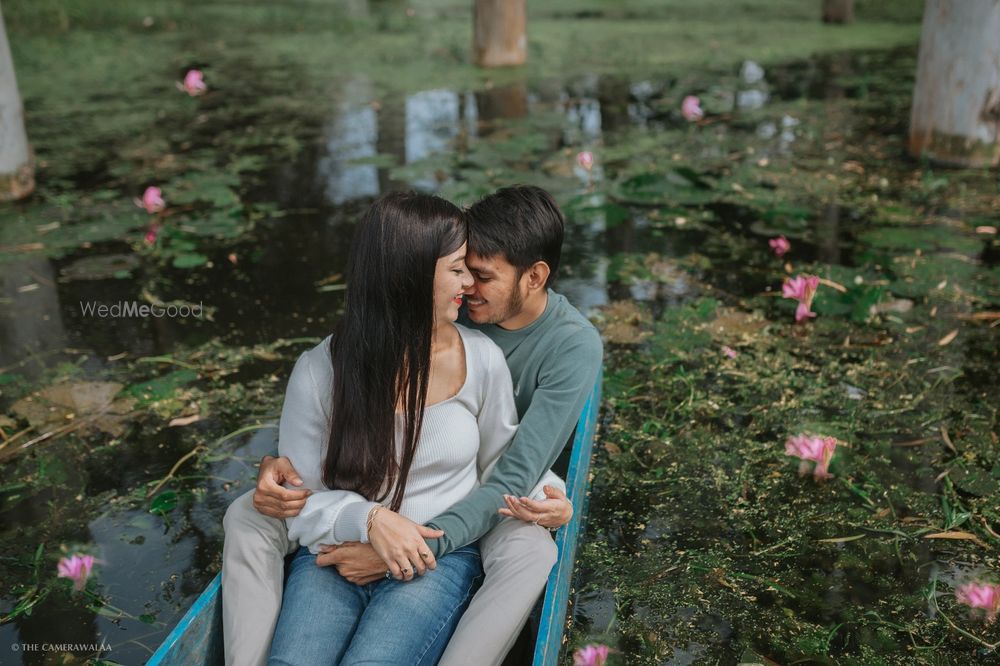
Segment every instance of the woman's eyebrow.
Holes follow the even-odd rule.
[[[465,258],[465,254],[461,256],[456,258],[451,261],[452,265],[459,263],[464,262]]]

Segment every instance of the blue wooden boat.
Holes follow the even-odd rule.
[[[590,462],[600,402],[602,378],[600,374],[580,416],[575,434],[566,475],[567,493],[574,505],[574,516],[571,522],[558,530],[556,540],[559,552],[558,560],[549,577],[544,598],[534,651],[533,666],[554,666],[558,661],[566,623],[570,588],[578,542],[586,514]],[[221,590],[221,573],[214,578],[148,661],[146,666],[216,666],[224,663]]]

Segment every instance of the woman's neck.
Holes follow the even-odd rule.
[[[443,324],[435,326],[432,332],[431,347],[432,357],[436,351],[447,349],[455,343],[457,338],[458,332],[453,322],[447,322]]]

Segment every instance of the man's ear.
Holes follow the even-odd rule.
[[[529,291],[544,289],[551,271],[549,265],[543,261],[538,261],[531,266],[524,272],[527,280],[526,285]]]

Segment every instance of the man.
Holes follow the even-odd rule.
[[[536,186],[507,187],[477,202],[467,212],[470,229],[466,263],[476,281],[465,297],[466,313],[462,323],[482,331],[502,349],[511,372],[520,424],[513,440],[481,487],[426,525],[417,527],[426,536],[439,529],[444,536],[425,539],[434,559],[478,539],[486,578],[461,620],[440,664],[499,664],[516,639],[556,558],[556,547],[540,525],[562,524],[568,516],[565,495],[549,487],[545,500],[533,501],[523,497],[538,483],[571,438],[577,420],[598,373],[603,353],[598,331],[563,297],[547,288],[559,267],[565,220],[551,196]],[[289,543],[282,519],[299,514],[309,492],[290,490],[280,484],[302,484],[286,459],[264,458],[255,491],[236,499],[225,515],[226,538],[223,562],[223,608],[227,664],[240,666],[264,663],[281,602],[283,557],[296,546]],[[334,565],[348,579],[365,580],[383,573],[385,565],[369,544],[336,547],[317,557],[317,565]],[[536,524],[498,515],[498,509]]]

